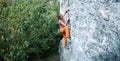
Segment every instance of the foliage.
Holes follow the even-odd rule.
[[[57,30],[58,30],[58,25],[56,16],[58,12],[59,8],[59,4],[57,2],[54,4],[50,4],[50,1],[48,0],[0,0],[0,58],[1,56],[0,61],[27,61],[29,57],[33,55],[43,57],[45,57],[55,51],[57,51],[57,50],[59,43],[60,38],[61,40],[61,35],[59,34]]]

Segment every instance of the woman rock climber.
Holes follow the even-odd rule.
[[[60,31],[63,35],[64,39],[64,45],[65,49],[67,45],[67,39],[69,38],[70,34],[68,24],[69,19],[68,18],[66,23],[65,23],[63,18],[65,15],[69,10],[68,8],[67,10],[66,10],[64,15],[61,14],[57,15],[58,19],[59,19]]]

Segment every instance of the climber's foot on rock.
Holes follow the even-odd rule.
[[[69,46],[67,46],[63,48],[65,48],[65,49],[69,50]]]
[[[66,40],[68,41],[68,45],[71,44],[72,40],[70,38]]]

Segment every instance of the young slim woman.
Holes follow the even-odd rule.
[[[68,46],[67,45],[67,39],[69,38],[70,34],[68,24],[69,19],[68,18],[66,23],[65,23],[63,18],[65,15],[69,10],[68,8],[67,10],[66,10],[64,15],[61,14],[57,15],[57,16],[59,20],[60,32],[63,33],[64,41],[64,47]]]

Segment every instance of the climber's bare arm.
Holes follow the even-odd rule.
[[[63,26],[67,26],[66,25],[63,21],[59,20],[59,21]]]
[[[63,16],[64,17],[69,10],[69,7],[68,7],[65,12]]]

